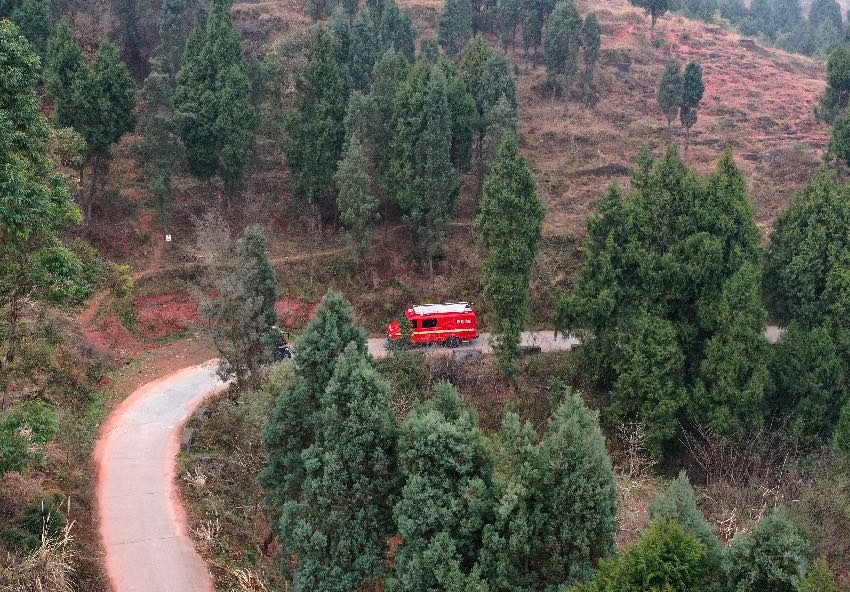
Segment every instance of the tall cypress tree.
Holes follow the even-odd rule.
[[[298,502],[301,498],[301,488],[306,474],[302,459],[302,452],[314,444],[316,421],[313,416],[319,410],[319,401],[332,378],[337,358],[349,343],[356,342],[358,351],[365,355],[367,351],[366,333],[354,324],[354,315],[351,305],[338,292],[328,292],[296,345],[297,355],[294,360],[294,377],[278,396],[274,412],[264,432],[264,443],[268,456],[268,464],[261,473],[259,480],[266,490],[266,503],[273,516],[279,516],[284,507]],[[290,552],[287,539],[281,539],[285,552]],[[278,532],[278,526],[273,523],[273,528]]]
[[[297,98],[295,104],[286,116],[284,124],[286,135],[283,147],[292,176],[295,195],[315,205],[323,216],[331,217],[335,210],[334,174],[342,152],[344,135],[343,125],[348,97],[348,91],[335,55],[334,38],[327,29],[320,27],[314,31],[308,52],[308,64],[296,83]]]
[[[359,90],[367,90],[371,82],[371,76],[374,65],[380,55],[380,45],[376,30],[368,9],[362,8],[357,13],[354,19],[351,31],[351,40],[349,50],[349,67],[353,88]]]
[[[388,50],[377,62],[373,71],[373,82],[370,93],[370,98],[376,113],[383,114],[375,120],[370,140],[375,178],[383,206],[385,230],[388,217],[388,210],[395,192],[391,175],[392,148],[394,144],[394,130],[396,122],[396,96],[399,88],[406,80],[410,65],[403,55],[393,50]]]
[[[438,38],[440,46],[445,50],[446,54],[453,58],[459,55],[472,35],[472,9],[470,0],[446,0],[438,23]]]
[[[582,94],[584,102],[590,104],[595,103],[594,72],[599,55],[601,44],[601,28],[595,13],[590,13],[585,18],[581,31],[581,41],[583,61],[584,68],[582,72]]]
[[[493,464],[483,435],[478,428],[478,419],[473,409],[464,406],[453,386],[447,383],[439,383],[435,389],[435,397],[428,404],[413,410],[403,424],[399,441],[399,462],[404,482],[400,499],[394,511],[398,534],[406,541],[396,557],[397,588],[409,592],[427,592],[431,590],[474,590],[478,577],[476,565],[483,542],[485,524],[492,521],[494,506],[492,483]]]
[[[134,128],[135,86],[127,68],[121,60],[118,50],[108,42],[104,42],[99,49],[89,76],[75,79],[72,90],[81,119],[78,130],[86,141],[87,159],[92,166],[91,185],[87,198],[86,219],[90,221],[92,217],[92,209],[98,182],[103,178],[112,156],[111,149],[123,135]]]
[[[544,46],[544,61],[549,79],[553,92],[553,100],[556,91],[560,88],[566,100],[578,71],[578,59],[581,42],[581,34],[582,20],[572,0],[562,0],[557,3],[547,24]]]
[[[64,127],[72,127],[78,131],[82,130],[82,120],[84,112],[80,110],[79,100],[74,91],[77,81],[90,77],[89,67],[80,47],[75,41],[72,30],[67,23],[63,22],[49,40],[47,46],[47,65],[45,73],[45,79],[48,92],[55,102],[55,113],[57,123]]]
[[[36,53],[43,58],[45,56],[46,44],[53,28],[52,21],[52,8],[50,0],[24,0],[11,12],[11,18],[19,28],[22,34],[28,39]]]
[[[156,199],[159,211],[161,224],[167,226],[175,203],[175,192],[172,186],[172,178],[183,156],[182,145],[177,132],[173,109],[173,80],[166,72],[161,59],[155,58],[151,73],[145,81],[141,94],[145,110],[141,122],[142,135],[136,149],[144,164],[148,187]]]
[[[660,109],[667,119],[669,127],[676,117],[682,102],[682,88],[683,82],[680,63],[673,59],[669,59],[667,63],[659,83],[659,87],[657,98]]]
[[[364,151],[358,134],[350,139],[344,157],[340,162],[336,177],[339,191],[338,206],[341,220],[349,239],[354,245],[357,259],[362,260],[368,251],[377,218],[378,201],[371,194],[371,179],[369,173],[369,163]]]
[[[398,427],[389,405],[390,396],[389,387],[380,377],[364,352],[352,341],[336,360],[333,375],[319,401],[319,408],[314,417],[315,444],[302,454],[308,472],[303,485],[303,497],[296,507],[288,507],[283,513],[280,525],[282,536],[288,538],[299,556],[292,579],[294,591],[328,591],[372,589],[379,580],[389,535],[393,532],[392,509],[397,493],[396,443]]]
[[[162,68],[170,77],[175,77],[179,69],[184,48],[188,37],[187,24],[187,0],[163,0],[160,11],[159,26],[159,44],[156,51],[157,55],[162,61]]]
[[[650,36],[653,38],[657,19],[665,14],[669,8],[669,0],[629,0],[632,5],[642,8],[649,14],[651,21],[651,27]]]
[[[392,49],[404,55],[410,62],[415,60],[415,50],[416,30],[412,22],[412,15],[409,7],[405,7],[404,12],[400,11],[398,5],[395,0],[390,0],[385,3],[380,23],[381,48],[385,51]]]
[[[485,183],[481,211],[476,224],[487,257],[484,268],[484,293],[495,314],[494,335],[496,352],[504,369],[510,370],[519,352],[520,337],[529,319],[529,287],[532,269],[541,237],[544,208],[539,198],[532,173],[525,159],[519,154],[516,137],[509,133],[503,141],[498,158]]]
[[[429,263],[429,270],[433,274],[433,259],[442,245],[453,211],[459,188],[458,178],[451,161],[452,120],[447,98],[445,77],[439,67],[434,67],[429,78],[424,106],[425,127],[416,147],[418,163],[415,174],[414,193],[407,193],[408,200],[402,204],[405,215],[411,224]]]
[[[203,24],[198,24],[189,39],[177,77],[175,104],[179,132],[186,148],[188,168],[194,177],[211,184],[212,177],[218,175],[223,179],[228,197],[241,183],[242,175],[253,150],[257,120],[256,113],[251,100],[251,87],[238,33],[231,20],[229,0],[215,0],[211,13]]]
[[[691,62],[686,66],[683,77],[682,94],[682,99],[680,107],[680,119],[682,124],[686,129],[686,135],[685,150],[687,153],[690,137],[691,129],[697,120],[698,110],[705,90],[705,86],[702,76],[702,68],[698,62]]]

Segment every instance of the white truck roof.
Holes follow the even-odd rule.
[[[415,314],[420,315],[426,315],[442,313],[457,313],[470,312],[471,308],[468,302],[458,302],[456,303],[430,304],[425,304],[414,306],[412,309]]]

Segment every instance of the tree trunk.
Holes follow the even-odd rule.
[[[15,361],[16,349],[18,338],[17,332],[20,309],[20,300],[18,296],[17,291],[13,291],[10,298],[10,324],[9,347],[2,365],[5,368],[4,375],[2,400],[0,400],[0,411],[5,411],[9,405],[13,385],[12,382],[12,367]]]
[[[651,18],[651,24],[650,41],[655,38],[654,37],[655,29],[657,17],[657,13],[653,10],[650,14]]]

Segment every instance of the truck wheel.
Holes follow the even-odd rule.
[[[452,336],[446,341],[446,345],[451,348],[456,348],[460,346],[460,341],[458,337],[454,336]]]

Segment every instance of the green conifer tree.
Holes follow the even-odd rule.
[[[734,538],[723,562],[723,572],[726,578],[726,586],[731,590],[769,590],[773,592],[796,592],[809,567],[808,559],[809,545],[796,528],[787,518],[775,511],[756,522],[752,529],[738,535]]]
[[[380,579],[388,539],[393,530],[392,510],[397,494],[396,450],[398,426],[389,405],[390,396],[389,387],[380,377],[361,348],[352,341],[337,358],[332,376],[319,401],[319,408],[313,417],[315,443],[301,454],[307,473],[303,485],[303,496],[296,506],[290,504],[282,513],[280,531],[297,553],[298,559],[292,578],[294,591],[334,591],[373,588]]]
[[[680,106],[680,120],[682,124],[686,129],[685,151],[687,151],[689,144],[691,130],[697,119],[698,110],[705,90],[705,86],[702,76],[702,68],[698,62],[689,62],[685,68],[683,77],[682,92],[682,98]]]
[[[506,50],[515,46],[516,35],[517,29],[521,23],[523,18],[525,7],[524,0],[502,0],[498,5],[498,15],[501,39],[503,48]]]
[[[643,533],[638,541],[626,547],[619,556],[603,561],[591,583],[573,588],[570,592],[620,592],[626,590],[633,592],[655,592],[661,590],[692,591],[707,590],[709,585],[709,567],[707,562],[705,546],[673,520],[661,519],[656,521]]]
[[[362,261],[369,249],[377,218],[378,202],[371,193],[371,179],[369,173],[369,163],[357,134],[348,143],[345,155],[340,162],[336,177],[339,191],[338,204],[341,221],[346,230],[348,238],[354,245],[356,258]]]
[[[80,108],[79,100],[74,91],[79,81],[87,79],[90,75],[88,64],[79,45],[75,41],[72,30],[67,23],[63,22],[49,40],[47,45],[45,78],[48,94],[53,98],[55,105],[55,116],[57,124],[63,127],[73,127],[78,132],[82,130],[84,113]]]
[[[380,38],[383,51],[392,49],[403,55],[411,62],[415,60],[415,50],[416,30],[412,22],[412,15],[409,7],[405,7],[404,11],[400,11],[398,5],[395,0],[390,0],[385,3],[380,23]]]
[[[440,69],[436,66],[431,72],[426,92],[423,115],[425,119],[424,129],[417,142],[416,151],[418,162],[415,172],[413,191],[402,193],[407,199],[401,203],[405,217],[411,224],[429,264],[429,270],[433,275],[433,259],[441,249],[453,211],[459,188],[459,181],[451,161],[452,122],[446,92],[446,80]]]
[[[373,22],[368,9],[362,8],[357,13],[354,19],[351,31],[351,41],[349,51],[349,69],[354,90],[367,90],[371,83],[371,76],[374,65],[380,55],[380,49],[379,38],[376,32],[376,28]]]
[[[292,175],[295,195],[315,205],[323,216],[330,217],[335,211],[334,173],[342,152],[344,136],[344,121],[348,96],[348,90],[335,56],[334,38],[327,29],[320,27],[314,31],[308,52],[308,64],[296,83],[297,100],[292,109],[287,113],[284,124],[285,133],[284,150]]]
[[[427,404],[413,410],[403,424],[399,441],[399,462],[404,482],[400,499],[394,510],[397,532],[405,541],[396,558],[397,589],[409,592],[427,592],[431,590],[465,590],[479,579],[476,568],[485,525],[492,520],[494,509],[492,482],[493,461],[489,453],[485,437],[478,428],[478,419],[473,409],[463,405],[454,387],[447,383],[436,385],[434,399]]]
[[[449,57],[457,58],[472,36],[472,8],[470,0],[446,0],[438,24],[438,37],[439,43]]]
[[[205,22],[197,25],[187,44],[178,74],[174,101],[179,133],[186,149],[188,167],[193,176],[208,183],[210,195],[212,191],[211,179],[217,175],[223,179],[228,199],[241,183],[244,170],[252,155],[257,123],[257,117],[251,98],[251,86],[238,32],[232,22],[228,0],[215,0],[210,14]]]
[[[547,24],[544,42],[544,61],[549,81],[553,94],[553,100],[557,89],[561,90],[566,101],[579,68],[578,60],[581,43],[581,33],[582,21],[573,0],[560,0],[556,5]]]
[[[268,464],[258,478],[266,490],[266,501],[273,517],[279,517],[285,505],[300,501],[302,484],[305,477],[305,468],[302,461],[302,452],[315,443],[315,414],[319,408],[319,402],[332,377],[337,357],[351,341],[355,342],[359,351],[364,355],[367,351],[366,333],[354,324],[354,314],[350,303],[339,293],[328,292],[296,345],[297,355],[294,360],[294,376],[278,396],[274,412],[264,432],[264,443],[268,456]],[[287,539],[281,539],[285,553],[291,553]],[[277,524],[273,523],[273,528],[278,532]]]
[[[660,109],[667,119],[668,126],[670,126],[678,114],[682,101],[683,80],[681,70],[681,65],[675,59],[670,59],[667,63],[664,71],[660,80],[657,98]]]
[[[159,44],[156,51],[157,56],[162,60],[162,70],[172,78],[176,77],[180,66],[183,52],[189,33],[187,29],[187,0],[163,0],[160,11],[159,24]]]
[[[495,349],[504,370],[512,370],[514,361],[518,356],[521,333],[525,328],[530,314],[529,283],[542,231],[542,223],[545,211],[538,195],[532,172],[526,160],[519,154],[516,136],[509,133],[503,141],[497,160],[485,183],[481,210],[476,225],[483,247],[488,253],[484,268],[484,294],[494,312],[495,322],[493,330]]]
[[[112,154],[112,146],[117,143],[124,134],[134,129],[135,125],[134,111],[136,90],[130,72],[121,60],[118,49],[108,42],[103,42],[99,49],[92,67],[90,76],[78,78],[73,83],[72,91],[74,96],[72,100],[77,106],[81,115],[78,131],[85,138],[87,158],[92,170],[90,187],[85,198],[86,210],[86,220],[91,221],[93,213],[92,209],[99,190],[98,184],[105,176]]]
[[[21,32],[30,42],[34,50],[43,59],[45,55],[47,41],[53,30],[51,0],[24,0],[11,12],[11,19],[19,28]]]
[[[601,28],[597,17],[595,13],[591,13],[586,16],[581,29],[581,41],[583,62],[584,68],[582,71],[582,96],[585,103],[590,104],[595,103],[594,73],[600,50],[601,44]]]
[[[452,133],[451,160],[456,169],[463,171],[469,168],[472,155],[473,141],[477,115],[477,107],[465,81],[452,61],[442,57],[438,63],[446,79],[446,91],[452,123]]]
[[[698,506],[695,494],[686,474],[683,470],[676,479],[671,482],[668,488],[656,497],[650,508],[650,516],[652,520],[666,519],[675,521],[688,533],[696,538],[705,546],[707,563],[710,573],[716,575],[724,552],[724,548],[716,536],[715,527],[705,520],[704,516]]]

